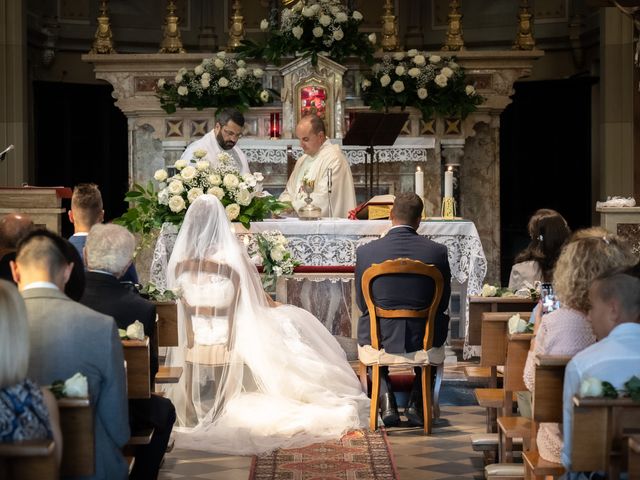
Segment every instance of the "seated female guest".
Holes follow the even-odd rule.
[[[595,227],[576,232],[562,250],[557,262],[553,278],[555,291],[560,302],[560,308],[542,316],[539,312],[534,331],[536,335],[527,358],[524,374],[524,382],[530,392],[534,389],[535,355],[574,355],[594,343],[596,339],[592,326],[587,317],[590,306],[589,301],[589,289],[594,280],[608,271],[632,266],[638,261],[630,247],[623,239],[599,227]],[[538,433],[537,443],[540,456],[548,461],[559,462],[562,448],[561,434],[557,423],[541,423]]]
[[[24,302],[14,285],[4,280],[0,280],[0,442],[9,442],[53,438],[55,445],[55,456],[59,464],[62,451],[62,442],[57,403],[54,397],[48,389],[39,387],[26,377],[29,355],[29,331]]]
[[[512,268],[508,285],[509,289],[514,290],[533,287],[536,281],[545,282],[551,282],[553,275],[553,270],[563,245],[571,233],[566,221],[557,211],[549,209],[538,209],[530,219],[528,225],[528,230],[531,240],[526,249],[519,253]]]

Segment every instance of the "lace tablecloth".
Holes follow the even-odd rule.
[[[294,257],[304,265],[355,265],[355,252],[358,246],[376,239],[385,233],[390,226],[390,222],[385,220],[357,221],[338,219],[315,221],[301,221],[297,219],[285,219],[252,223],[249,231],[240,224],[234,224],[236,234],[243,240],[245,236],[249,236],[249,242],[253,234],[271,230],[279,230],[289,239],[289,247]],[[479,295],[487,269],[487,263],[477,230],[473,222],[464,220],[450,221],[429,220],[421,223],[417,233],[447,246],[452,278],[461,284],[467,284],[466,295]],[[164,288],[166,284],[166,267],[177,236],[177,228],[171,224],[164,224],[154,250],[150,279],[158,288]],[[472,356],[473,352],[465,343],[465,357]],[[465,313],[465,339],[468,334],[468,317]],[[461,298],[467,312],[468,306],[466,299]]]

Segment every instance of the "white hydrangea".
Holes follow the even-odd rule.
[[[201,75],[204,73],[204,69],[202,65],[199,65],[195,67],[194,72],[195,74],[200,76]]]
[[[264,75],[264,71],[260,68],[256,68],[253,70],[253,74],[255,76],[253,77],[260,78]]]
[[[234,203],[230,204],[225,207],[225,211],[228,219],[232,221],[237,218],[240,212],[240,207],[237,203]]]
[[[181,194],[184,190],[184,188],[183,183],[179,180],[172,180],[167,187],[170,194],[173,195],[177,195]]]
[[[419,99],[423,100],[428,97],[428,92],[426,88],[422,87],[417,90],[417,94]]]
[[[303,33],[303,29],[299,26],[296,26],[292,28],[291,32],[293,36],[297,39],[299,39],[301,38]]]
[[[443,88],[447,85],[448,81],[447,77],[446,76],[442,74],[437,74],[434,80],[435,82],[438,86]]]
[[[419,76],[420,74],[420,69],[416,67],[414,67],[408,70],[408,75],[413,78],[415,78]]]
[[[260,100],[264,103],[268,102],[270,98],[269,92],[266,90],[262,90],[260,93]]]
[[[364,90],[368,89],[371,85],[371,83],[368,79],[364,79],[361,84],[362,89]]]
[[[399,52],[395,52],[393,55],[394,60],[399,61],[403,60],[405,57],[405,53],[401,51]]]
[[[204,171],[210,168],[210,162],[207,160],[199,160],[196,164],[196,169],[199,171]]]
[[[425,65],[426,64],[426,60],[424,56],[422,55],[416,55],[415,57],[414,55],[413,61],[416,65],[421,66]]]
[[[355,10],[354,10],[352,14],[352,18],[357,21],[359,21],[363,20],[363,16],[359,11]]]
[[[217,58],[214,60],[214,64],[216,68],[221,69],[224,67],[224,62],[219,58]]]
[[[440,62],[441,61],[441,57],[437,55],[432,55],[430,56],[429,57],[429,62],[432,64],[436,64]]]
[[[319,17],[318,22],[324,27],[326,27],[330,25],[331,21],[331,17],[325,14],[323,14]]]
[[[390,76],[388,74],[384,74],[380,79],[381,86],[384,87],[388,86],[390,84],[391,80]]]
[[[239,180],[237,176],[233,174],[226,174],[223,179],[223,185],[229,189],[236,189],[239,183]]]
[[[441,74],[442,74],[448,78],[452,77],[453,73],[454,73],[452,69],[448,67],[443,67],[441,70]]]
[[[236,194],[236,199],[237,203],[243,206],[247,206],[251,203],[252,197],[251,193],[245,187],[244,189],[240,189]]]
[[[177,93],[182,96],[184,96],[188,94],[188,88],[185,86],[179,86],[177,90]]]
[[[375,44],[377,42],[377,38],[376,33],[370,33],[367,38],[371,44]]]
[[[168,205],[170,195],[167,188],[164,188],[158,192],[158,200],[159,204],[164,205]]]
[[[403,82],[399,80],[394,81],[392,88],[396,93],[401,93],[403,90],[404,92],[405,87]]]
[[[164,78],[160,78],[157,82],[157,87],[160,88],[164,87],[164,86],[166,82]]]
[[[395,69],[395,71],[396,75],[401,76],[405,74],[405,67],[401,65],[398,65]]]
[[[339,29],[334,30],[333,34],[333,38],[337,41],[339,41],[343,39],[344,37],[344,33],[342,29],[341,28],[337,28]]]
[[[260,29],[263,31],[267,31],[269,28],[269,21],[266,19],[262,19],[260,25]]]
[[[407,52],[407,56],[412,57],[416,57],[414,56],[418,55],[418,50],[416,49],[411,49]]]
[[[222,182],[220,175],[216,174],[210,174],[207,178],[207,179],[210,184],[211,185],[216,186],[221,184]]]
[[[187,198],[190,203],[192,203],[200,196],[204,193],[202,188],[195,187],[195,188],[190,189],[187,194]]]
[[[348,18],[347,14],[344,12],[341,11],[335,14],[335,21],[338,23],[342,23],[347,22]]]
[[[473,85],[467,85],[465,88],[465,93],[469,96],[473,96],[475,93],[475,89]]]
[[[158,182],[163,182],[168,178],[168,174],[166,170],[162,169],[160,169],[155,171],[154,176],[155,180],[160,181]]]
[[[174,163],[174,167],[178,170],[180,170],[184,168],[187,164],[187,161],[183,159],[179,159]]]
[[[224,196],[224,190],[221,188],[217,186],[212,186],[214,187],[209,188],[207,192],[207,194],[213,195],[217,197],[221,201]]]
[[[180,212],[185,209],[186,205],[186,204],[182,196],[178,195],[173,195],[169,200],[168,207],[169,205],[170,210],[176,213]]]
[[[218,85],[223,88],[227,87],[229,84],[229,80],[225,77],[220,77],[218,81]]]
[[[181,175],[184,180],[188,182],[192,180],[196,177],[197,173],[197,169],[190,165],[188,165],[181,171]]]
[[[283,260],[286,253],[286,251],[283,247],[279,246],[275,246],[271,251],[270,254],[271,258],[276,262],[279,262]]]

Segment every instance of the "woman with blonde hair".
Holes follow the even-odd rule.
[[[28,368],[29,352],[29,330],[24,302],[17,289],[12,283],[0,279],[0,442],[4,443],[53,438],[55,445],[56,462],[60,462],[62,450],[62,437],[60,428],[57,402],[51,392],[45,388],[40,388],[32,381],[26,377]]]
[[[543,315],[538,311],[534,331],[536,335],[527,358],[524,374],[525,385],[531,393],[534,388],[535,355],[558,355],[573,356],[596,341],[596,337],[587,316],[590,307],[589,292],[590,287],[597,278],[610,271],[633,266],[638,260],[628,243],[622,238],[598,226],[578,231],[571,237],[563,249],[556,264],[553,279],[553,285],[561,308]],[[562,449],[562,435],[558,424],[550,423],[542,423],[538,431],[537,444],[540,456],[548,461],[559,462]]]

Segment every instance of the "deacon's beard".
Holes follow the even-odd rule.
[[[236,142],[232,141],[233,140],[225,141],[221,131],[216,135],[216,139],[220,147],[224,150],[229,150],[233,148],[235,146]]]

